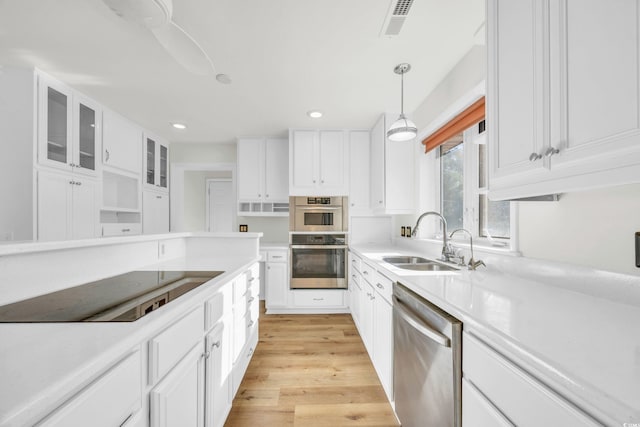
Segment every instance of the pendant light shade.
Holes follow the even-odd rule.
[[[417,127],[413,122],[405,117],[403,110],[403,75],[411,69],[411,64],[403,63],[398,65],[394,68],[394,72],[401,75],[401,113],[398,119],[390,125],[387,131],[387,137],[389,140],[398,142],[411,140],[417,136]]]

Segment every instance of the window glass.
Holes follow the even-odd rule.
[[[510,201],[489,201],[486,195],[482,194],[479,197],[479,220],[480,228],[478,234],[483,237],[506,239],[510,238]]]
[[[455,140],[444,144],[440,147],[441,153],[441,211],[447,222],[448,229],[452,230],[463,227],[464,197],[464,147],[461,136]]]
[[[488,178],[488,153],[486,145],[477,143],[486,140],[484,126],[476,124],[440,146],[440,209],[447,222],[449,232],[461,227],[471,231],[474,236],[490,239],[510,239],[510,201],[490,201],[487,196]]]

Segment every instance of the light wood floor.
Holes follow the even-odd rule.
[[[399,426],[352,319],[349,314],[327,315],[265,315],[261,306],[259,343],[236,396],[225,427],[249,427],[384,426]]]

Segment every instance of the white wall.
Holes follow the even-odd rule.
[[[179,144],[172,144],[170,158],[171,163],[236,163],[236,144],[200,143],[181,143]]]
[[[520,202],[519,217],[520,248],[525,256],[561,261],[613,271],[640,275],[640,268],[635,267],[634,233],[640,231],[640,183],[588,191],[563,194],[558,202]]]
[[[184,171],[184,203],[182,207],[182,225],[179,231],[203,231],[206,227],[206,178],[230,177],[230,174],[220,176],[221,172],[196,170]],[[180,164],[211,164],[236,163],[236,144],[198,143],[190,144],[172,144],[171,149],[171,163]],[[260,232],[265,233],[260,241],[274,243],[288,243],[289,219],[280,217],[238,217],[237,224],[248,224],[250,232]]]
[[[559,202],[519,202],[519,249],[525,257],[543,259],[587,266],[617,272],[640,275],[640,268],[635,267],[634,233],[640,230],[640,184],[635,184],[604,189],[564,194]],[[486,71],[486,52],[484,47],[476,46],[461,60],[412,115],[419,129],[423,130],[445,110],[484,79]],[[417,169],[418,207],[416,215],[426,210],[440,210],[436,205],[435,154],[424,155],[421,144],[416,140],[417,150],[416,159]],[[401,225],[405,225],[409,218],[404,217],[394,218],[394,236]]]
[[[238,217],[238,224],[248,224],[248,232],[262,232],[263,236],[260,242],[271,243],[279,243],[288,244],[289,238],[289,217],[259,217],[249,216],[247,217]]]

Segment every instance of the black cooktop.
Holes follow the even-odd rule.
[[[223,273],[223,271],[133,271],[127,273],[6,305],[0,307],[0,323],[63,322],[131,322],[157,309]]]

